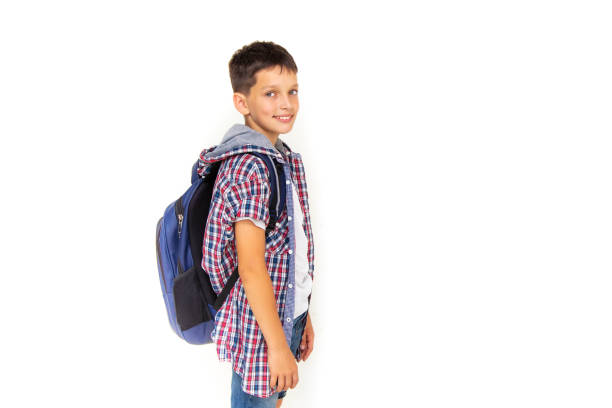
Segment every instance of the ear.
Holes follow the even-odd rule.
[[[245,95],[239,92],[235,92],[233,95],[233,100],[235,108],[243,115],[248,115],[250,112],[247,101]]]

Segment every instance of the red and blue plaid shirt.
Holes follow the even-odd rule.
[[[202,267],[208,273],[214,291],[219,294],[237,265],[233,223],[238,217],[250,217],[262,221],[267,225],[269,221],[269,208],[270,186],[268,170],[264,162],[254,155],[240,153],[257,152],[267,154],[282,163],[287,181],[286,207],[279,215],[275,227],[266,237],[265,261],[272,283],[278,312],[288,344],[291,342],[295,301],[295,243],[294,222],[290,221],[294,210],[291,189],[296,186],[301,208],[304,215],[304,228],[308,241],[309,276],[313,279],[314,263],[314,250],[305,173],[300,154],[294,152],[279,138],[274,148],[264,136],[245,126],[237,124],[232,128],[234,132],[239,131],[250,136],[259,135],[251,140],[256,144],[240,144],[236,140],[216,155],[217,145],[201,151],[198,173],[203,176],[211,163],[222,160],[214,190],[204,237]],[[232,362],[232,369],[242,377],[242,390],[249,394],[264,398],[271,396],[274,392],[270,385],[267,345],[247,299],[240,277],[215,317],[215,328],[211,337],[216,344],[219,361]]]

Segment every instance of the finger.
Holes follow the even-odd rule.
[[[278,376],[275,374],[273,375],[271,375],[271,379],[270,386],[273,390],[274,389],[276,388]]]
[[[293,382],[291,388],[295,388],[297,385],[299,380],[298,375],[297,373],[293,375]]]
[[[295,387],[295,374],[287,374],[287,389]]]
[[[280,391],[285,390],[285,376],[283,375],[279,375],[278,378],[278,384],[277,391]]]
[[[313,341],[312,337],[310,337],[308,343],[307,341],[307,346],[305,352],[305,358],[308,358],[310,355],[313,349]]]
[[[300,346],[301,348],[301,354],[302,360],[304,360],[305,361],[308,356],[308,343],[307,338],[305,338]]]
[[[307,335],[304,339],[303,343],[303,347],[301,351],[302,355],[302,358],[305,362],[310,353],[308,351],[310,342],[308,337]]]
[[[286,381],[285,384],[284,390],[288,390],[292,385],[292,376],[291,374],[287,374],[285,380]]]

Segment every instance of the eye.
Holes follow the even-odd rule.
[[[295,89],[290,92],[295,92],[294,95],[297,95],[298,91],[299,90]]]
[[[274,93],[274,91],[269,91],[265,93],[266,96],[270,96],[272,95],[269,95]]]

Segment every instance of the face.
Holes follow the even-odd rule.
[[[274,145],[279,134],[288,133],[292,128],[299,109],[297,76],[286,68],[278,66],[259,71],[255,74],[256,82],[251,89],[249,96],[237,93],[234,94],[234,101],[238,109],[245,117],[245,124],[268,137]]]

